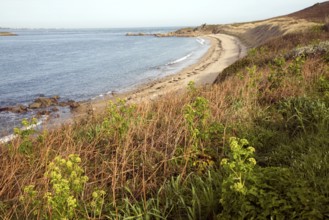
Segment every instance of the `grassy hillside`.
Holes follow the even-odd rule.
[[[150,103],[141,103],[135,106],[127,105],[123,100],[109,104],[106,115],[93,115],[73,125],[64,125],[57,130],[38,133],[33,130],[15,130],[19,138],[0,147],[0,218],[7,219],[202,219],[329,219],[329,138],[329,33],[322,22],[300,32],[281,34],[250,50],[248,56],[229,67],[218,78],[214,85],[198,89],[191,83],[186,94],[170,94]],[[28,124],[33,122],[23,121]]]

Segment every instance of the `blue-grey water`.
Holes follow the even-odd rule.
[[[26,105],[41,95],[46,96],[58,95],[64,100],[72,99],[78,101],[89,100],[106,94],[128,90],[135,86],[144,82],[175,73],[200,58],[210,46],[201,39],[193,38],[128,37],[124,35],[128,32],[140,32],[153,33],[174,31],[174,28],[142,28],[140,29],[95,29],[61,30],[48,29],[32,30],[27,29],[21,30],[0,30],[14,32],[19,36],[7,37],[0,37],[0,107],[21,104]],[[34,114],[23,115],[1,112],[0,117],[0,130],[9,130],[18,125],[21,118]]]

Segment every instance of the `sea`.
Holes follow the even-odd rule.
[[[180,27],[172,27],[168,28],[142,28],[108,29],[0,29],[0,31],[10,31],[18,36],[0,37],[0,107],[19,105],[27,105],[40,96],[50,97],[57,96],[64,100],[84,101],[98,99],[111,94],[129,91],[141,84],[173,74],[194,63],[208,50],[210,44],[207,40],[200,38],[166,37],[161,38],[150,36],[126,36],[126,33],[164,33],[176,30]],[[19,127],[23,118],[31,118],[36,112],[30,111],[25,114],[18,114],[6,112],[0,112],[0,137],[10,135],[14,127]],[[69,109],[63,109],[64,114]]]

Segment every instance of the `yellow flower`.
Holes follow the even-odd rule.
[[[255,153],[255,148],[253,147],[248,147],[247,149],[248,151],[253,153],[254,151]]]
[[[241,182],[237,182],[239,183],[235,183],[233,186],[233,189],[238,192],[243,192],[244,190],[244,186]]]
[[[71,169],[73,165],[74,164],[70,161],[67,161],[66,164],[67,168]]]
[[[256,165],[256,160],[253,158],[249,158],[248,160],[252,165]]]
[[[221,166],[223,166],[227,164],[228,163],[228,159],[226,158],[225,158],[221,160]]]
[[[98,196],[98,193],[96,191],[92,193],[92,197],[95,198],[99,197]]]

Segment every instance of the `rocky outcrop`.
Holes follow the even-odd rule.
[[[0,108],[0,112],[4,112],[4,111],[16,113],[26,113],[28,111],[28,107],[23,105],[18,105],[16,106],[8,106]]]
[[[58,107],[68,107],[72,110],[77,108],[81,105],[79,103],[73,100],[63,101],[59,102],[60,98],[59,96],[54,96],[52,97],[39,97],[27,106],[23,105],[11,106],[0,107],[0,112],[9,112],[21,114],[30,111],[36,111],[37,109],[37,115],[48,115],[52,113],[50,112],[55,112],[59,111]]]
[[[74,109],[78,108],[80,105],[79,103],[73,100],[70,100],[65,102],[61,102],[60,101],[59,106],[64,107],[70,107],[71,110]]]
[[[58,105],[58,101],[59,97],[58,96],[54,96],[49,98],[47,97],[40,97],[34,100],[34,102],[29,105],[30,110],[31,109],[46,108],[51,106],[55,106]]]

